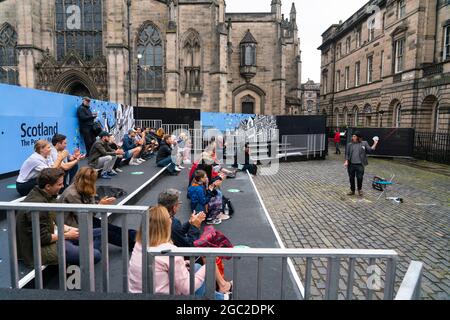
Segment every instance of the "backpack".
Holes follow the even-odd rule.
[[[224,213],[230,215],[228,216],[233,216],[235,212],[235,211],[230,199],[229,199],[224,196],[222,196],[222,200],[223,210]]]

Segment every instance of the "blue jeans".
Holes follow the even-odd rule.
[[[195,292],[195,296],[202,297],[204,297],[206,293],[206,282],[204,281],[200,288],[198,288]],[[216,291],[215,294],[215,300],[224,300],[224,294]],[[197,272],[202,266],[199,264],[195,264],[195,272]]]
[[[109,223],[108,224],[108,241],[109,243],[119,247],[122,247],[122,228]],[[134,247],[135,243],[136,235],[136,231],[132,229],[128,230],[128,235],[129,251],[132,251]],[[101,220],[97,218],[93,217],[93,228],[95,229],[100,228],[101,230]]]
[[[80,254],[79,242],[78,240],[65,240],[66,263],[69,265],[80,265],[80,259],[79,252]],[[93,233],[94,261],[95,264],[100,262],[102,256],[101,253],[101,229],[97,228],[98,229],[93,229]]]
[[[168,164],[169,166],[167,170],[171,173],[174,173],[175,171],[175,163],[173,163],[172,158],[173,157],[169,156],[159,161],[157,164],[158,167],[166,167]]]

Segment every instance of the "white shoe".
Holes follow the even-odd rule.
[[[118,173],[122,173],[124,171],[122,169],[118,168],[117,168],[114,170]]]
[[[142,164],[135,159],[131,159],[133,160],[130,160],[129,165],[132,166],[140,166],[138,165]]]
[[[144,162],[139,159],[135,159],[136,162],[140,164],[141,164],[143,163]]]
[[[146,162],[147,161],[141,158],[138,158],[137,160],[142,163]]]
[[[181,165],[177,166],[181,169],[185,169],[186,168]]]
[[[217,215],[217,219],[219,219],[223,221],[229,220],[231,217],[228,215],[226,215],[222,213],[222,215],[221,213],[218,217]]]
[[[175,171],[180,172],[182,171],[180,168],[176,167],[175,166]]]

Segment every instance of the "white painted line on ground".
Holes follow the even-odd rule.
[[[268,221],[274,233],[278,243],[281,249],[286,249],[286,248],[277,230],[276,229],[274,224],[262,199],[262,198],[255,184],[251,175],[247,169],[247,173],[252,184],[258,197],[260,203],[262,207]],[[303,285],[293,264],[291,258],[288,258],[288,265],[291,272],[294,278],[296,284],[302,296],[302,298],[304,297],[304,293],[305,291]]]
[[[123,205],[133,198],[133,197],[141,191],[147,186],[155,180],[163,173],[166,171],[169,166],[169,165],[160,170],[160,171],[149,180],[142,185],[132,193],[124,199],[119,203],[118,202],[119,207],[121,205]]]

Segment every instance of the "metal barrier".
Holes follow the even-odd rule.
[[[101,213],[102,273],[102,284],[103,292],[110,292],[110,287],[108,243],[108,213],[120,214],[122,218],[122,262],[123,272],[122,276],[123,292],[128,293],[128,266],[129,260],[127,215],[134,214],[141,215],[143,232],[142,239],[143,246],[146,247],[148,242],[148,221],[147,214],[149,207],[125,206],[88,205],[70,204],[15,203],[0,202],[0,210],[7,210],[10,271],[11,275],[11,289],[19,289],[19,279],[17,245],[16,226],[16,211],[30,212],[32,221],[32,230],[35,283],[35,289],[43,289],[42,264],[40,230],[40,212],[56,212],[57,218],[57,234],[64,234],[64,214],[68,212],[74,212],[78,214],[79,222],[79,232],[81,279],[81,291],[95,292],[95,282],[93,252],[93,213]],[[61,290],[66,290],[66,264],[65,241],[57,241],[58,247],[59,285]],[[142,275],[144,283],[147,283],[147,260],[147,256],[143,254],[143,271]],[[143,292],[147,293],[147,287],[143,286]]]
[[[194,265],[196,256],[206,257],[206,298],[214,299],[216,283],[215,274],[215,257],[228,257],[232,259],[234,287],[233,293],[234,299],[247,299],[239,293],[238,271],[240,258],[256,258],[258,264],[256,269],[257,279],[255,286],[258,300],[262,298],[262,280],[272,275],[262,274],[265,259],[281,259],[281,282],[280,299],[286,299],[285,284],[289,276],[288,262],[290,258],[306,258],[306,267],[304,289],[299,288],[303,299],[311,299],[312,265],[313,259],[328,259],[324,300],[334,300],[338,298],[341,263],[348,260],[346,299],[352,299],[355,276],[355,259],[368,260],[370,267],[376,264],[376,258],[386,262],[384,293],[384,299],[392,300],[394,296],[394,288],[398,255],[395,251],[389,250],[315,249],[208,249],[182,248],[166,251],[148,248],[147,253],[142,255],[142,289],[144,294],[154,294],[154,282],[153,277],[155,258],[159,256],[169,256],[170,295],[175,297],[175,257],[190,257],[190,264]],[[57,212],[57,234],[64,234],[64,213],[75,212],[79,215],[81,284],[81,292],[95,292],[95,279],[93,255],[93,231],[92,220],[94,212],[101,214],[102,272],[102,292],[110,293],[110,278],[108,244],[108,222],[107,215],[109,211],[122,217],[122,291],[128,294],[128,266],[129,262],[128,239],[128,215],[140,215],[142,224],[142,244],[145,249],[148,243],[148,207],[62,204],[18,203],[0,202],[0,210],[7,210],[11,284],[12,289],[19,289],[19,281],[16,230],[16,211],[31,213],[35,282],[35,288],[39,290],[43,289],[40,229],[40,212]],[[413,262],[408,271],[396,297],[397,300],[419,298],[422,269],[422,263]],[[62,291],[67,291],[65,241],[58,241],[59,286]],[[190,294],[193,299],[195,293],[194,280],[194,268],[190,269]],[[367,299],[372,299],[373,290],[367,288]]]
[[[327,137],[326,134],[310,134],[308,135],[286,135],[282,136],[282,142],[281,149],[279,155],[287,159],[288,156],[297,155],[311,157],[309,156],[316,157],[318,154],[321,158],[325,154],[326,148],[326,141]]]
[[[416,132],[415,138],[414,149],[414,157],[425,160],[439,163],[450,164],[450,132]]]
[[[409,267],[395,298],[395,300],[419,300],[421,292],[421,281],[423,269],[423,263],[415,261],[412,261]]]
[[[135,125],[136,127],[145,128],[153,128],[156,130],[162,127],[163,125],[162,120],[135,120]]]
[[[185,131],[189,131],[189,125],[187,124],[163,124],[162,127],[166,133],[167,134],[172,134],[176,131],[180,131],[181,130]]]
[[[312,261],[316,258],[328,258],[325,293],[324,300],[338,300],[339,282],[341,261],[348,260],[350,265],[347,277],[346,299],[350,301],[353,297],[353,286],[355,278],[355,259],[364,259],[369,260],[369,265],[375,265],[375,259],[383,259],[387,260],[385,273],[384,300],[390,300],[394,299],[394,289],[397,260],[398,256],[396,252],[391,250],[315,249],[206,249],[178,248],[174,250],[164,251],[148,248],[149,280],[152,280],[155,258],[159,256],[168,256],[170,263],[169,273],[170,295],[175,296],[174,269],[174,257],[190,257],[190,265],[194,265],[194,258],[199,256],[206,257],[206,298],[214,299],[216,286],[215,269],[215,257],[231,257],[233,268],[233,295],[234,299],[248,299],[244,297],[240,297],[238,281],[239,259],[245,257],[256,258],[258,264],[256,269],[257,275],[256,291],[258,300],[262,299],[262,269],[265,258],[280,258],[282,263],[281,274],[281,281],[280,300],[286,299],[285,282],[288,277],[288,258],[306,258],[305,288],[302,295],[305,300],[310,299],[312,281]],[[192,297],[195,291],[194,282],[194,268],[190,268],[190,293]],[[367,299],[372,300],[373,290],[367,289]],[[153,288],[153,283],[151,282],[148,287]],[[214,268],[207,268],[213,264]],[[155,293],[150,290],[150,294]]]

